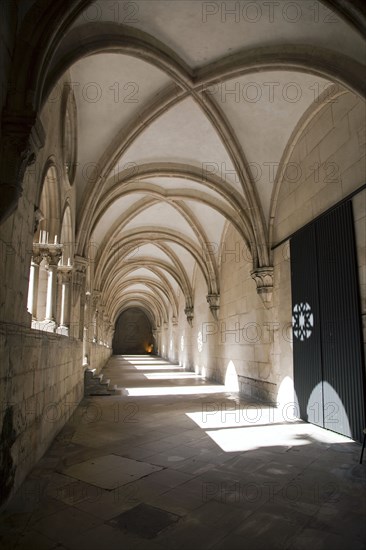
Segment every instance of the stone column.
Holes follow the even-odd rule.
[[[62,251],[60,247],[55,248],[50,244],[48,250],[46,257],[46,269],[48,272],[47,295],[46,302],[46,310],[45,321],[55,323],[56,325],[56,302],[57,280],[57,271],[58,263],[62,255]]]
[[[101,295],[100,291],[96,290],[94,290],[92,300],[92,309],[93,313],[92,317],[93,325],[93,336],[92,340],[94,344],[98,342],[98,307]]]
[[[106,346],[107,346],[108,335],[109,319],[107,314],[105,313],[104,312],[103,319],[103,345]]]
[[[73,301],[73,311],[75,327],[73,336],[83,341],[84,331],[84,316],[85,296],[86,274],[88,263],[86,258],[76,255],[74,258],[73,281],[73,289],[72,293]]]
[[[98,308],[97,317],[97,343],[102,346],[104,334],[103,336],[104,329],[103,324],[104,312],[104,308],[103,304],[100,304]]]
[[[31,260],[30,276],[29,283],[28,299],[27,308],[29,312],[32,316],[32,320],[36,320],[37,316],[38,289],[39,281],[39,267],[42,260],[42,256],[38,253],[34,253]]]
[[[108,338],[107,344],[109,348],[112,348],[112,344],[114,332],[114,326],[109,321],[108,326],[107,338]]]
[[[90,330],[90,324],[91,318],[90,320],[91,308],[91,294],[88,290],[85,294],[84,318],[84,322],[83,345],[83,365],[85,366],[89,365],[90,353],[90,337],[91,339]]]
[[[71,297],[70,287],[71,287],[72,270],[72,266],[60,266],[58,269],[61,285],[61,297],[60,320],[60,325],[57,331],[62,334],[69,335],[70,319]]]

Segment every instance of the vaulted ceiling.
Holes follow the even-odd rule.
[[[138,305],[149,311],[154,319],[166,320],[170,304],[177,315],[179,291],[184,294],[187,308],[193,305],[192,285],[195,269],[201,270],[207,285],[207,294],[220,294],[218,255],[204,253],[208,247],[218,247],[228,222],[234,225],[250,250],[254,268],[271,265],[270,229],[275,213],[275,200],[283,161],[298,129],[330,95],[351,89],[358,93],[362,85],[356,76],[365,57],[364,41],[356,28],[329,9],[329,4],[307,0],[269,2],[222,2],[140,0],[133,2],[94,2],[76,20],[53,55],[52,69],[44,87],[44,100],[63,73],[69,72],[77,108],[78,163],[75,179],[77,202],[77,231],[78,253],[84,255],[92,245],[95,265],[93,286],[101,292],[108,311],[114,319],[122,309],[130,305]]]

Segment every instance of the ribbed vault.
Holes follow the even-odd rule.
[[[205,283],[209,307],[219,303],[220,283],[218,256],[209,252],[219,248],[228,223],[234,227],[251,255],[253,273],[271,270],[272,225],[276,215],[276,201],[292,150],[303,128],[331,99],[348,90],[360,95],[364,94],[362,39],[359,33],[362,22],[359,14],[341,16],[336,2],[313,2],[313,14],[309,13],[309,2],[299,0],[294,7],[305,16],[300,37],[290,19],[296,16],[282,0],[275,3],[283,16],[273,25],[263,16],[250,27],[244,2],[236,2],[239,12],[224,19],[201,2],[116,2],[116,13],[104,8],[101,2],[81,2],[65,32],[47,61],[47,71],[39,77],[39,88],[34,98],[45,108],[50,98],[57,98],[61,79],[72,87],[77,115],[78,156],[74,182],[76,189],[76,254],[89,260],[89,292],[97,294],[111,323],[128,307],[140,307],[146,312],[155,328],[179,315],[178,294],[182,292],[188,319],[192,319],[194,304],[194,277],[200,271]],[[268,3],[257,2],[263,15]],[[212,3],[221,11],[226,3]],[[138,13],[129,12],[135,4]]]

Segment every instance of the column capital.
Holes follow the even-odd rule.
[[[187,320],[190,326],[192,327],[193,324],[194,310],[193,306],[186,306],[184,311],[187,318]]]
[[[217,321],[218,319],[218,313],[220,306],[220,294],[208,294],[206,298],[210,308],[212,314]]]
[[[37,258],[40,256],[42,261],[43,257],[46,261],[46,269],[50,266],[57,266],[61,258],[62,254],[63,246],[62,244],[42,243],[33,243],[33,257]]]
[[[84,257],[77,255],[75,255],[74,258],[74,271],[78,271],[84,273],[85,273],[88,265],[88,260]]]
[[[31,259],[31,264],[35,266],[39,266],[43,259],[42,253],[41,255],[39,251],[33,251]]]
[[[92,295],[92,305],[94,309],[97,309],[98,304],[101,298],[101,292],[98,290],[93,290]]]
[[[83,304],[85,300],[85,296],[82,291],[84,287],[85,282],[86,278],[86,272],[88,264],[87,259],[81,256],[76,255],[74,256],[73,273],[73,288],[72,297],[73,305],[75,306],[77,302],[79,296],[81,296],[81,301]]]
[[[251,271],[251,276],[255,282],[257,288],[257,292],[260,296],[263,302],[266,306],[271,304],[272,300],[273,292],[273,274],[274,268],[271,266],[267,266],[263,267],[259,267]]]
[[[50,267],[57,267],[62,255],[62,250],[58,250],[60,251],[51,251],[45,256],[46,260],[46,269]]]
[[[72,270],[73,270],[72,266],[64,266],[60,265],[62,266],[58,266],[58,273],[60,280],[60,282],[66,284],[71,282],[72,278]]]

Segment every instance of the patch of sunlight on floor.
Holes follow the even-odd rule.
[[[173,366],[164,364],[158,365],[160,364],[156,364],[154,365],[144,365],[146,366],[138,365],[134,365],[135,369],[140,371],[149,370],[164,370],[170,371],[175,370],[180,371],[184,371],[184,368],[181,366]]]
[[[153,365],[151,364],[158,365],[169,365],[170,363],[166,361],[145,360],[144,361],[132,360],[127,361],[127,362],[133,365]]]
[[[265,407],[263,408],[251,405],[244,407],[229,407],[226,401],[221,402],[210,402],[202,403],[202,410],[199,412],[186,413],[186,415],[200,427],[204,429],[208,429],[227,428],[232,427],[266,425],[275,423],[292,422],[298,421],[298,419],[289,418],[285,415],[287,411],[277,409],[273,407]]]
[[[262,447],[283,446],[289,447],[310,444],[306,437],[307,433],[297,430],[298,426],[288,425],[273,425],[269,426],[262,426],[235,428],[228,428],[205,432],[224,452],[233,452],[254,450]]]
[[[201,375],[198,375],[194,373],[178,372],[166,372],[162,373],[157,373],[145,374],[146,379],[198,379],[202,378]]]
[[[205,432],[224,452],[233,452],[253,450],[264,447],[276,447],[280,446],[287,447],[299,446],[311,444],[315,440],[320,442],[333,443],[349,443],[350,439],[335,433],[301,421],[300,422],[261,426],[252,426],[220,429]]]
[[[127,395],[135,397],[140,397],[144,396],[146,397],[160,395],[162,396],[167,395],[184,395],[205,394],[226,393],[227,391],[223,385],[218,386],[198,385],[193,386],[161,387],[140,387],[124,388]]]

